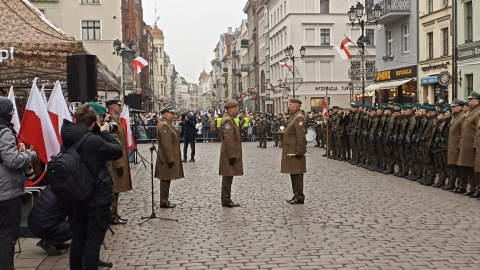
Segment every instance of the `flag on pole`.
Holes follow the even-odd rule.
[[[429,97],[427,95],[425,102],[428,103],[429,103]]]
[[[7,98],[12,102],[13,106],[15,109],[11,122],[13,125],[14,130],[18,133],[20,129],[20,122],[18,114],[18,112],[16,109],[16,104],[15,97],[14,93],[13,86],[11,86]]]
[[[281,66],[285,68],[289,71],[292,71],[292,66],[289,65],[284,62],[278,62]]]
[[[137,76],[139,72],[140,73],[142,69],[148,65],[148,62],[143,58],[139,56],[137,56],[132,62],[131,64],[134,70],[134,75]]]
[[[354,45],[353,44],[353,42],[347,37],[345,37],[342,41],[339,47],[335,46],[340,56],[343,60],[346,60],[351,59],[351,56],[346,46],[350,44]]]
[[[135,145],[133,137],[130,126],[130,122],[129,109],[128,105],[125,105],[120,115],[120,122],[124,130],[126,140],[127,144],[127,150],[130,151],[134,149]]]
[[[45,105],[47,105],[47,100],[46,95],[44,89],[45,89],[45,85],[43,85],[41,91],[41,95]]]
[[[270,89],[274,89],[275,87],[272,83],[268,84],[270,85]]]
[[[61,128],[63,124],[63,118],[72,122],[72,117],[64,98],[60,82],[57,80],[54,87],[47,104],[47,110],[53,126],[55,132],[59,143],[61,144],[62,140],[60,134]]]
[[[33,82],[22,121],[18,136],[22,141],[33,146],[40,160],[46,164],[52,155],[56,155],[60,150],[60,146],[51,121],[37,85],[37,78],[35,78]]]
[[[328,116],[328,111],[327,98],[326,95],[323,101],[322,108],[322,114],[324,117]]]

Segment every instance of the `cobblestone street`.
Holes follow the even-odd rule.
[[[280,173],[280,149],[274,148],[270,141],[267,149],[258,149],[256,143],[243,143],[244,176],[234,178],[232,193],[233,200],[243,205],[237,209],[222,208],[220,204],[220,192],[221,178],[218,174],[219,143],[197,143],[196,163],[184,163],[186,179],[172,181],[170,201],[178,206],[174,209],[159,209],[159,181],[155,180],[155,209],[158,217],[178,219],[178,222],[158,219],[149,221],[140,226],[141,216],[150,216],[150,166],[134,165],[134,190],[121,196],[120,214],[129,220],[126,226],[112,226],[115,236],[108,232],[105,243],[108,250],[102,249],[102,258],[114,262],[114,269],[460,269],[480,269],[480,201],[418,184],[407,180],[372,172],[346,163],[322,158],[323,150],[308,144],[307,171],[305,178],[305,205],[289,205],[285,200],[292,196],[289,176]],[[68,269],[68,252],[61,256],[46,258],[37,269]],[[150,162],[149,144],[140,144],[140,154]]]

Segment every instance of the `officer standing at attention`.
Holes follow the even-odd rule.
[[[237,102],[233,101],[227,101],[224,106],[226,113],[223,115],[220,126],[221,143],[219,167],[219,173],[222,177],[221,200],[222,206],[231,208],[241,206],[235,203],[231,200],[231,187],[234,176],[239,176],[243,175],[243,170],[242,151],[240,131],[235,124],[234,119],[238,111]]]
[[[178,132],[172,122],[175,117],[175,110],[173,110],[171,106],[168,105],[160,111],[162,118],[158,123],[156,132],[157,134],[158,145],[157,158],[155,172],[155,178],[160,179],[160,208],[173,208],[177,206],[169,202],[169,193],[171,180],[184,178],[183,164],[182,163],[180,148],[180,142]]]
[[[271,132],[273,137],[274,145],[272,146],[277,147],[278,147],[279,138],[278,133],[279,133],[280,121],[278,116],[274,119],[274,123],[271,126]]]
[[[282,157],[281,162],[281,173],[285,173],[290,174],[292,185],[293,194],[294,194],[293,198],[286,201],[291,204],[304,204],[305,196],[303,192],[303,185],[304,173],[306,173],[306,139],[307,125],[305,117],[300,111],[300,107],[302,103],[299,99],[291,99],[288,108],[291,117],[287,120],[284,132]]]
[[[267,141],[266,137],[267,127],[267,121],[264,113],[260,113],[260,119],[257,123],[257,131],[259,143],[259,148],[268,148],[266,147]]]

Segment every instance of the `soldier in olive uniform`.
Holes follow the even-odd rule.
[[[241,137],[239,129],[236,126],[234,119],[238,111],[237,102],[233,101],[229,101],[225,103],[224,107],[226,111],[222,118],[220,125],[221,145],[219,167],[219,173],[222,177],[221,200],[222,206],[231,208],[240,206],[240,204],[236,204],[231,198],[231,187],[234,176],[239,176],[243,175],[243,165],[242,154]]]
[[[395,113],[392,115],[392,107],[386,107],[384,113],[386,117],[386,120],[384,128],[382,144],[383,144],[383,150],[384,150],[383,154],[384,169],[381,173],[388,174],[394,174],[394,168],[395,162],[393,144],[393,137],[395,130],[395,120],[399,113]]]
[[[395,119],[395,128],[393,138],[393,142],[394,146],[393,146],[395,157],[395,162],[398,166],[398,171],[392,174],[395,176],[397,176],[404,171],[405,151],[405,136],[408,126],[408,122],[409,118],[406,115],[406,110],[397,108],[393,110],[394,114],[399,114]]]
[[[344,117],[343,108],[339,107],[337,112],[337,116],[336,120],[334,124],[334,137],[336,153],[334,159],[339,160],[345,160],[345,147],[344,143],[343,126],[343,119]]]
[[[261,113],[260,116],[260,120],[256,122],[257,126],[257,129],[256,127],[258,138],[259,144],[260,145],[256,147],[263,148],[267,148],[266,146],[267,142],[266,138],[267,126],[267,121],[265,117],[265,114]]]
[[[426,116],[427,121],[420,139],[420,145],[422,152],[422,158],[424,173],[424,181],[420,182],[423,186],[424,185],[430,186],[434,184],[436,173],[435,163],[432,154],[431,150],[432,150],[434,134],[437,128],[437,115],[436,110],[434,106],[427,106],[426,111],[427,111]]]
[[[451,119],[449,110],[440,110],[437,112],[438,116],[437,129],[435,133],[433,147],[432,151],[435,163],[435,166],[439,176],[439,181],[432,187],[440,188],[444,186],[448,177],[448,173],[447,162],[446,162],[448,146],[447,147],[448,137],[448,127]]]
[[[273,147],[278,147],[279,139],[278,133],[279,131],[280,123],[278,115],[274,120],[274,122],[271,126],[271,131],[274,143]]]
[[[328,157],[328,159],[331,155],[331,139],[332,129],[330,116],[331,116],[332,111],[329,111],[327,115],[325,115],[323,120],[324,122],[324,127],[323,140],[325,143],[326,152],[325,153],[322,157]]]
[[[418,179],[418,174],[412,166],[413,161],[416,154],[415,143],[416,137],[415,133],[419,124],[419,114],[415,111],[413,111],[413,106],[409,104],[404,106],[406,119],[408,119],[407,124],[407,128],[404,139],[405,145],[405,153],[402,157],[403,159],[402,163],[403,171],[396,175],[400,177],[405,177],[408,179],[413,181]],[[404,134],[399,134],[400,138]]]
[[[377,166],[374,170],[378,172],[383,172],[386,168],[385,159],[384,161],[385,151],[383,142],[384,136],[384,131],[385,125],[387,118],[385,111],[386,108],[384,106],[380,106],[377,110],[377,115],[380,117],[379,120],[377,128],[376,147]],[[389,108],[388,105],[387,108]]]
[[[289,106],[290,117],[286,124],[284,138],[284,145],[282,153],[281,166],[281,173],[286,173],[290,175],[293,193],[293,198],[286,201],[291,204],[304,204],[305,196],[303,192],[304,174],[306,171],[306,139],[307,125],[305,117],[300,111],[300,107],[302,103],[299,99],[291,99]]]
[[[352,155],[350,160],[349,161],[352,165],[356,165],[358,162],[359,157],[360,153],[359,152],[359,148],[357,139],[358,137],[358,131],[357,133],[360,116],[360,113],[359,106],[355,104],[352,104],[352,112],[350,116],[349,138],[350,142],[351,153]]]
[[[376,151],[377,145],[377,130],[379,125],[378,124],[380,120],[380,114],[381,110],[374,108],[373,109],[374,114],[371,120],[371,122],[370,127],[368,131],[369,133],[369,138],[368,136],[369,142],[369,157],[371,160],[370,164],[371,165],[366,168],[373,171],[374,170],[378,167],[378,163],[377,150]]]
[[[480,131],[477,132],[480,112],[480,94],[474,91],[472,91],[468,98],[468,103],[470,110],[466,115],[462,127],[462,136],[459,145],[460,150],[459,155],[458,164],[461,168],[462,174],[466,174],[470,190],[463,194],[463,195],[476,198],[480,197],[480,190],[479,186],[480,178],[475,176],[476,173],[480,172],[480,151],[476,151],[476,149],[480,149],[480,138],[476,137],[476,133],[480,134]]]
[[[450,190],[457,193],[466,193],[466,184],[465,177],[460,175],[460,169],[457,163],[459,151],[458,152],[458,147],[461,136],[462,129],[461,129],[465,116],[463,108],[466,102],[456,99],[450,104],[452,112],[452,118],[449,125],[448,138],[448,148],[447,161],[449,173],[449,178],[448,183],[445,187],[441,188],[445,190]]]

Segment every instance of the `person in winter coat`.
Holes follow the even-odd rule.
[[[28,167],[31,162],[37,158],[36,152],[27,150],[19,152],[16,136],[16,132],[13,130],[13,126],[10,122],[14,113],[14,108],[12,102],[8,99],[4,97],[0,97],[0,196],[0,269],[10,270],[14,268],[13,264],[14,260],[14,250],[15,244],[19,235],[21,216],[21,198],[24,193],[23,186],[25,179],[23,168]]]
[[[187,151],[188,145],[190,145],[191,151],[191,156],[189,160],[189,162],[195,162],[195,139],[197,134],[196,123],[196,118],[194,113],[193,112],[189,112],[188,114],[184,116],[184,126],[183,124],[184,130],[184,134],[183,132],[184,138],[183,158],[183,162],[187,162]]]
[[[99,266],[99,254],[101,245],[103,241],[110,222],[110,208],[114,197],[112,189],[112,181],[106,165],[106,161],[111,160],[116,160],[122,157],[122,148],[117,139],[108,132],[109,128],[107,122],[101,125],[97,122],[97,118],[93,109],[85,104],[76,109],[74,116],[76,123],[64,120],[61,132],[63,147],[68,148],[81,139],[86,138],[76,151],[81,156],[93,179],[91,180],[97,182],[97,186],[95,191],[89,199],[81,204],[74,205],[72,214],[73,236],[70,251],[70,270],[82,270],[82,259],[85,259],[85,270],[97,270]]]

